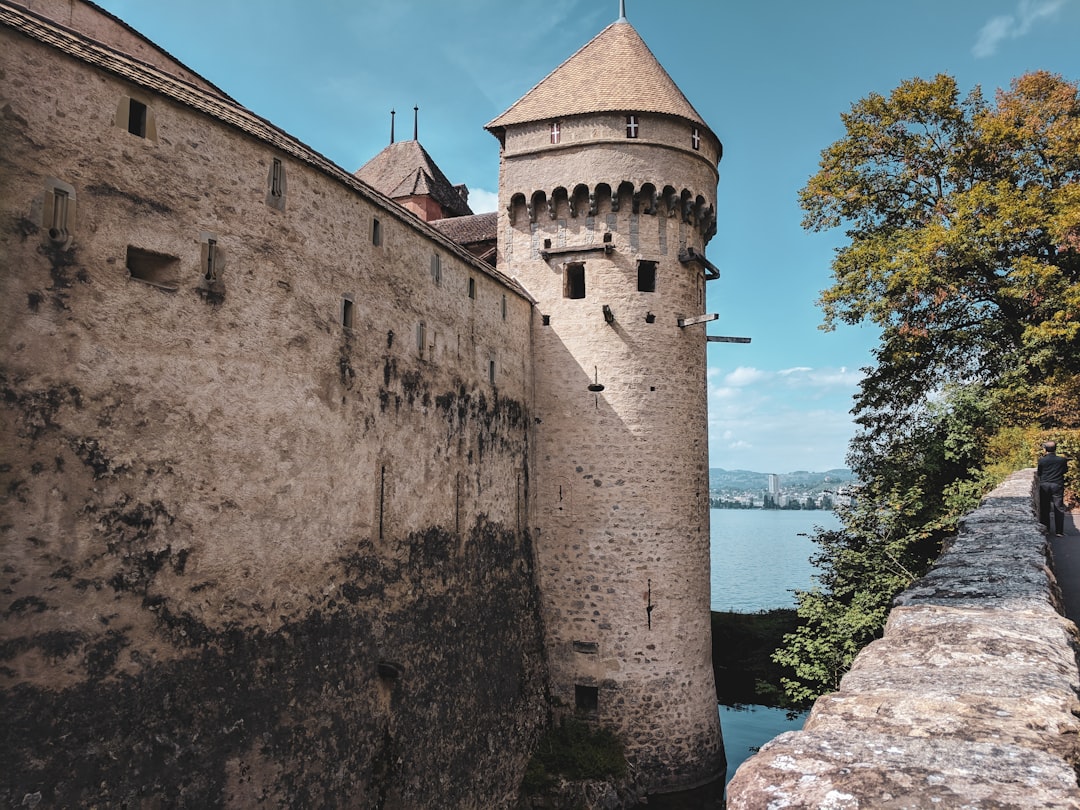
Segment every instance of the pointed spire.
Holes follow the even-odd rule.
[[[395,141],[394,124],[396,111],[392,108],[391,113],[390,141],[392,145]]]
[[[625,0],[620,0],[620,14],[617,22],[628,22],[626,14]]]
[[[418,142],[418,106],[414,106],[414,131],[413,140]]]

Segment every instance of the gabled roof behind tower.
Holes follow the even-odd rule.
[[[599,112],[632,111],[674,115],[708,128],[703,119],[686,98],[630,23],[621,18],[610,25],[564,62],[505,112],[484,127],[495,134],[511,125]]]
[[[416,196],[430,196],[444,209],[446,216],[460,216],[473,214],[460,188],[452,185],[430,156],[417,140],[393,142],[354,173],[356,177],[392,199],[399,199]]]

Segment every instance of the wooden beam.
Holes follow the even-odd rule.
[[[748,344],[751,342],[751,338],[747,337],[719,336],[707,336],[707,342],[729,343]]]
[[[688,318],[679,318],[677,322],[679,327],[682,328],[688,326],[711,321],[718,319],[718,313],[712,313]]]

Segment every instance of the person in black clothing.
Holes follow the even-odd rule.
[[[1047,442],[1042,445],[1045,453],[1038,461],[1037,468],[1039,483],[1039,518],[1041,523],[1058,536],[1063,536],[1064,526],[1064,481],[1069,459],[1056,455],[1056,442]]]

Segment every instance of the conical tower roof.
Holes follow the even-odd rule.
[[[708,128],[703,119],[686,98],[630,23],[621,19],[606,28],[558,67],[505,112],[484,127],[495,134],[511,125],[600,112],[632,111],[674,115]]]
[[[354,173],[356,177],[393,199],[422,195],[432,196],[452,217],[473,214],[459,190],[446,177],[417,140],[393,142]]]

